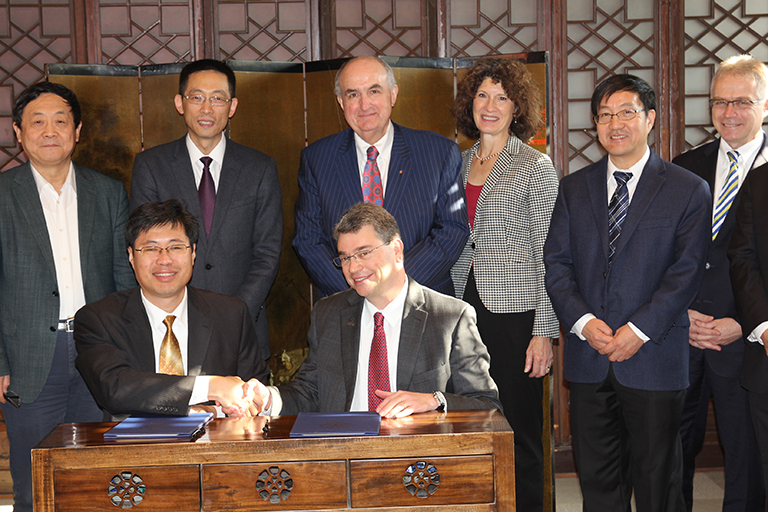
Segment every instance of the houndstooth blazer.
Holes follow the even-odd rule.
[[[544,281],[545,272],[542,251],[558,189],[557,173],[549,157],[525,144],[512,134],[487,178],[478,200],[473,228],[462,253],[451,272],[457,297],[462,298],[472,263],[480,299],[492,313],[510,313],[536,310],[532,336],[559,337],[559,326],[546,291]],[[462,178],[465,189],[471,164],[480,143],[463,152]]]

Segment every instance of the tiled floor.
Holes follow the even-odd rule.
[[[722,510],[724,475],[722,471],[698,471],[694,478],[694,503],[693,512],[718,512]],[[556,477],[556,512],[582,512],[581,495],[576,477]],[[0,512],[12,512],[12,500],[0,500]]]
[[[693,512],[720,512],[722,508],[724,481],[724,475],[722,471],[697,471],[694,477],[694,501]],[[582,512],[581,494],[576,477],[557,477],[555,489],[556,497],[556,512]],[[1,506],[0,512],[5,512]]]

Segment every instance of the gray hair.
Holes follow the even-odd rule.
[[[722,77],[728,75],[733,75],[745,77],[753,76],[757,86],[760,101],[768,99],[768,68],[764,63],[748,54],[743,54],[730,57],[722,62],[712,79],[710,89],[710,96],[717,80]]]
[[[397,84],[393,70],[385,61],[377,56],[361,56],[359,57],[355,57],[344,62],[336,73],[334,87],[334,92],[337,97],[342,97],[342,93],[340,83],[340,77],[343,71],[348,64],[358,59],[375,59],[382,67],[386,74],[386,83],[390,90],[394,89]]]

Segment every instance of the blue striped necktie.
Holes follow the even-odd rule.
[[[616,243],[621,232],[621,226],[626,216],[629,203],[629,197],[627,183],[632,177],[632,173],[628,172],[616,171],[613,173],[617,186],[609,204],[609,263],[612,263],[616,249]]]
[[[715,240],[738,190],[739,183],[738,160],[739,155],[737,151],[729,151],[727,154],[729,161],[729,171],[718,198],[715,207],[712,229],[712,241]]]

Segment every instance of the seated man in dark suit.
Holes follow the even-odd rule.
[[[342,270],[351,289],[319,301],[313,310],[308,338],[309,353],[294,381],[278,388],[257,385],[257,394],[265,405],[265,414],[296,414],[301,411],[377,411],[383,417],[402,417],[415,413],[437,410],[501,408],[496,385],[489,374],[489,355],[479,336],[474,309],[467,303],[423,287],[405,273],[404,266],[404,247],[396,221],[384,208],[368,203],[358,203],[345,212],[333,232],[338,245],[338,256],[334,261]]]
[[[241,300],[186,286],[192,276],[198,232],[198,221],[178,200],[173,199],[160,203],[146,203],[131,213],[126,224],[126,237],[129,259],[140,287],[114,293],[79,310],[75,317],[76,365],[99,405],[115,416],[146,413],[184,415],[195,405],[215,400],[231,414],[248,414],[257,412],[244,380],[255,378],[266,380],[270,372],[256,345],[254,328],[246,304]]]
[[[449,271],[458,258],[469,235],[468,219],[460,173],[462,156],[456,143],[433,132],[409,129],[389,120],[399,92],[392,69],[378,57],[365,56],[348,60],[336,74],[335,94],[350,128],[314,142],[302,151],[298,178],[300,190],[295,209],[295,232],[293,246],[305,269],[319,290],[320,298],[348,288],[341,271],[331,263],[337,251],[333,235],[334,225],[346,209],[361,201],[382,205],[398,222],[407,259],[407,273],[426,287],[451,295],[455,293]]]

